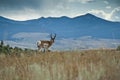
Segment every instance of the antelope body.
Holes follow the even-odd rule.
[[[50,36],[51,39],[49,40],[41,40],[37,42],[37,46],[39,51],[42,51],[42,48],[44,52],[49,51],[48,49],[51,45],[52,47],[52,43],[53,44],[56,37],[56,33],[53,37],[52,33]]]

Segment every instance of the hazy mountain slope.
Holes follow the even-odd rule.
[[[7,19],[3,17],[0,17],[0,39],[5,39],[3,38],[10,39],[10,36],[16,33],[21,32],[38,32],[43,33],[41,32],[48,33],[56,33],[60,36],[59,37],[71,38],[70,37],[74,38],[84,36],[92,36],[96,38],[113,38],[113,34],[116,39],[120,39],[120,23],[118,22],[113,22],[107,21],[90,14],[85,14],[87,15],[79,16],[74,18],[70,18],[63,16],[64,17],[54,18],[50,17],[46,18],[42,17],[42,18],[32,20],[24,21],[15,21]]]

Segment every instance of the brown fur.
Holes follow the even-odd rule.
[[[41,40],[37,42],[38,51],[39,49],[40,51],[43,47],[45,53],[46,49],[48,52],[48,49],[54,42],[56,35],[55,33],[54,38],[51,33],[50,38],[51,38],[50,41],[45,40]]]

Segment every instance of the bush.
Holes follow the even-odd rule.
[[[8,45],[4,45],[3,39],[2,41],[1,39],[0,46],[0,54],[3,53],[7,55],[10,55],[11,51],[13,48]]]
[[[14,47],[14,48],[9,45],[4,45],[4,41],[2,39],[0,42],[0,54],[10,55],[14,54],[19,55],[20,53],[31,54],[34,52],[36,51],[34,50],[25,48],[25,49],[20,48],[18,47]]]
[[[120,44],[117,48],[118,51],[120,51]]]
[[[0,53],[9,54],[10,54],[10,48],[12,48],[8,45],[5,46],[3,41],[1,41],[0,46]]]

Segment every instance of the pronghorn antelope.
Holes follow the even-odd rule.
[[[50,38],[52,39],[48,40],[41,40],[37,42],[38,51],[42,51],[42,48],[44,52],[49,51],[48,48],[53,44],[56,37],[56,34],[52,35],[53,34],[50,34]]]

